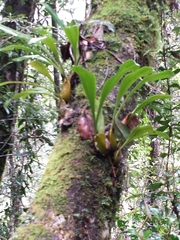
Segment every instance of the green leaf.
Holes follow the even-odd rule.
[[[145,66],[145,67],[140,68],[136,70],[136,71],[125,76],[125,77],[122,81],[119,88],[117,96],[115,105],[114,116],[116,115],[117,116],[122,108],[122,107],[125,103],[124,101],[124,104],[120,106],[119,110],[117,111],[119,103],[121,99],[127,92],[130,87],[141,77],[147,76],[148,75],[152,72],[152,68],[150,67]]]
[[[125,146],[131,142],[135,139],[143,137],[146,135],[150,135],[154,133],[154,131],[151,125],[146,125],[148,126],[138,126],[132,130],[132,133],[131,131],[128,137],[124,143],[121,147],[120,149],[121,149]]]
[[[172,96],[168,95],[156,94],[158,95],[154,95],[149,97],[137,106],[132,113],[134,114],[141,110],[150,103],[156,100],[161,99],[170,99],[171,97]]]
[[[45,63],[50,65],[50,63],[51,62],[47,61],[48,60],[39,55],[26,55],[24,56],[11,59],[16,62],[20,62],[26,60],[33,59],[37,59],[41,61],[45,62]]]
[[[32,61],[30,64],[31,66],[37,70],[37,71],[45,76],[54,84],[53,78],[51,76],[48,69],[47,68],[44,64],[38,61]]]
[[[144,239],[148,239],[148,238],[152,233],[152,231],[148,229],[149,230],[145,230],[144,235]]]
[[[35,83],[29,82],[15,81],[6,81],[1,83],[0,82],[0,87],[5,85],[12,84],[20,84],[29,85],[36,86],[40,86],[40,85]]]
[[[165,139],[168,139],[169,137],[166,133],[159,131],[154,130],[152,127],[152,125],[148,125],[144,126],[138,126],[131,131],[127,139],[123,144],[120,149],[121,149],[128,144],[134,140],[145,136],[147,135],[151,135],[160,136]]]
[[[172,71],[168,70],[166,71],[165,71],[158,73],[154,73],[146,77],[137,84],[130,92],[127,96],[124,101],[121,105],[121,109],[123,108],[126,103],[134,93],[142,87],[145,83],[155,81],[169,78],[175,75],[174,74]]]
[[[44,88],[38,87],[34,88],[28,89],[24,91],[14,95],[13,99],[23,98],[23,99],[27,98],[30,94],[41,94],[48,95],[54,97],[54,94],[50,93],[49,91]]]
[[[12,36],[18,37],[18,38],[26,40],[28,40],[32,37],[30,35],[21,33],[20,31],[17,31],[13,29],[8,27],[1,24],[0,25],[0,30],[1,30],[6,33]]]
[[[164,139],[168,140],[169,138],[168,134],[161,131],[155,131],[150,135],[154,136],[153,135],[162,137]]]
[[[31,52],[35,54],[39,54],[41,53],[33,49],[20,44],[16,44],[18,45],[10,45],[6,47],[0,49],[0,51],[4,52],[7,51],[11,51],[15,49],[19,49],[23,50],[27,52]]]
[[[175,234],[176,233],[171,233],[170,236],[170,240],[180,240],[180,236]]]
[[[47,38],[46,36],[42,36],[42,37],[31,38],[28,42],[28,44],[32,45],[30,44],[35,44],[41,42],[43,42],[41,41]]]
[[[115,137],[121,141],[122,137],[123,137],[124,140],[128,140],[127,139],[130,133],[130,131],[127,126],[122,123],[118,118],[115,118],[114,133]]]
[[[104,102],[107,97],[112,90],[115,86],[121,79],[123,75],[131,71],[138,69],[140,67],[132,60],[128,60],[122,64],[119,69],[115,76],[112,77],[107,80],[104,85],[101,92],[100,101],[99,107],[97,115],[97,120],[100,112]]]
[[[153,183],[148,186],[148,189],[151,190],[156,190],[160,188],[163,184],[164,183],[158,182],[157,183]]]
[[[95,112],[96,124],[95,128],[97,129],[97,133],[103,133],[104,135],[105,129],[104,116],[102,112],[102,107],[100,113],[97,119],[97,112],[99,108],[99,101],[100,103],[99,99],[96,99],[95,102]]]
[[[45,9],[51,16],[56,23],[62,28],[66,27],[65,26],[64,22],[60,19],[53,9],[47,4],[46,3],[42,3],[42,4],[45,8]]]
[[[56,57],[58,61],[60,61],[59,58],[59,54],[58,49],[56,45],[56,42],[54,38],[47,36],[49,37],[47,37],[43,40],[41,41],[45,44],[46,44],[47,47],[53,52]]]
[[[95,75],[91,73],[85,69],[79,66],[74,66],[73,65],[72,70],[78,74],[81,80],[82,84],[83,87],[86,95],[88,99],[91,109],[94,122],[95,125],[96,120],[95,113],[95,109],[96,91],[96,80]],[[97,131],[96,128],[95,130]]]
[[[73,53],[75,60],[75,65],[77,65],[79,60],[79,55],[80,57],[79,52],[79,26],[75,25],[67,27],[66,28],[65,26],[64,31],[68,39],[71,44]]]

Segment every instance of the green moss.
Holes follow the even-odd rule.
[[[78,84],[78,86],[76,88],[76,97],[81,99],[85,98],[85,94],[84,89],[82,85],[83,84]]]
[[[36,218],[40,220],[47,216],[50,211],[52,211],[57,215],[66,213],[68,215],[71,210],[67,208],[69,207],[67,193],[72,184],[73,179],[79,179],[77,172],[81,170],[85,171],[88,167],[89,162],[88,159],[88,151],[86,154],[87,141],[83,141],[81,145],[81,150],[79,146],[77,146],[77,140],[78,136],[74,136],[74,138],[70,137],[57,142],[53,151],[49,159],[49,162],[37,193],[33,204],[32,211]],[[83,159],[87,156],[86,164],[81,166],[75,165],[76,159]]]
[[[52,234],[41,225],[39,224],[33,225],[35,224],[30,224],[30,225],[22,227],[21,229],[21,227],[16,230],[16,234],[13,236],[12,240],[40,240],[47,239],[45,240],[51,239]]]
[[[118,0],[113,1],[105,0],[103,6],[100,7],[100,11],[97,10],[95,14],[93,15],[93,19],[100,19],[109,21],[114,24],[116,31],[118,28],[118,32],[115,33],[118,39],[117,42],[124,41],[126,36],[130,36],[136,40],[136,48],[144,54],[150,49],[155,50],[158,48],[160,37],[160,31],[158,17],[157,12],[154,10],[150,12],[145,0],[143,6],[141,1],[136,1],[132,0],[128,1],[124,0],[121,0],[121,7],[116,7],[120,4]],[[114,33],[109,33],[105,35],[105,40],[115,39]]]

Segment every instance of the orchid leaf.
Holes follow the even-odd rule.
[[[95,108],[96,90],[96,80],[95,75],[91,73],[85,69],[79,66],[74,66],[73,65],[72,70],[78,74],[81,80],[82,85],[84,89],[86,95],[88,99],[91,109],[93,117],[94,123],[95,125]]]
[[[125,76],[120,85],[116,99],[115,107],[113,117],[113,122],[114,124],[115,115],[116,117],[119,113],[122,107],[120,106],[119,110],[117,111],[119,103],[122,97],[123,96],[127,93],[128,89],[141,77],[147,76],[148,75],[152,72],[152,68],[150,67],[145,66],[145,67],[140,68],[133,72]]]
[[[127,145],[134,140],[140,138],[144,137],[145,135],[149,135],[153,133],[154,133],[153,127],[150,125],[146,125],[148,126],[138,126],[132,130],[132,133],[131,131],[128,137],[124,143],[121,147],[121,149],[125,146]]]
[[[10,45],[6,47],[2,48],[0,48],[0,51],[4,52],[9,51],[16,50],[14,49],[19,49],[23,50],[27,52],[31,52],[35,54],[39,54],[41,53],[29,47],[27,47],[21,44],[17,44],[17,46],[15,43],[14,45]]]
[[[31,36],[27,34],[23,34],[22,32],[15,30],[9,27],[5,26],[1,24],[0,25],[0,30],[1,30],[6,33],[12,36],[17,37],[21,39],[28,40],[32,38]]]
[[[121,105],[120,109],[122,109],[126,103],[134,93],[138,90],[145,84],[148,82],[157,81],[157,80],[161,80],[173,77],[174,75],[173,71],[167,70],[159,73],[154,73],[146,77],[137,84],[130,92],[127,96],[124,101]]]
[[[20,62],[26,60],[33,59],[31,60],[36,59],[42,61],[47,64],[50,64],[50,62],[46,59],[43,57],[37,54],[35,55],[27,55],[15,58],[11,59],[16,62]]]
[[[41,42],[43,42],[41,41],[47,38],[47,36],[41,36],[43,37],[39,37],[31,38],[28,42],[29,45],[34,44]]]
[[[75,61],[75,65],[77,65],[79,60],[80,55],[79,52],[79,26],[75,25],[71,26],[69,26],[64,28],[64,31],[72,47],[72,49]]]
[[[53,78],[51,76],[47,67],[42,63],[38,61],[33,61],[29,64],[34,68],[40,73],[46,77],[54,84]]]
[[[151,135],[160,136],[166,139],[168,139],[168,135],[165,133],[159,131],[155,131],[152,126],[153,125],[148,125],[144,126],[138,126],[131,131],[127,139],[120,148],[121,149],[125,146],[127,145],[134,140],[137,139],[141,138],[147,135]]]
[[[122,123],[118,118],[115,118],[115,123],[113,127],[114,129],[114,133],[116,138],[120,140],[122,139],[127,140],[128,137],[130,133],[130,131],[127,126]]]
[[[66,27],[65,26],[64,22],[60,19],[56,13],[48,4],[44,3],[41,4],[45,7],[45,9],[51,16],[56,23],[62,28]]]
[[[133,113],[134,114],[140,111],[141,110],[150,103],[156,100],[161,99],[170,99],[171,97],[170,95],[166,95],[158,94],[159,95],[154,95],[149,97],[138,105],[134,110]]]
[[[47,37],[41,41],[53,52],[53,53],[58,61],[59,62],[60,61],[59,56],[60,55],[58,49],[56,45],[56,42],[54,38],[47,36],[49,37]]]
[[[36,87],[34,88],[28,89],[19,93],[15,94],[13,98],[14,99],[23,98],[23,99],[27,98],[30,94],[39,94],[48,95],[54,97],[54,94],[52,93],[50,93],[50,91],[44,88],[40,87]]]
[[[95,102],[95,117],[96,121],[95,125],[96,123],[95,128],[97,129],[97,133],[103,133],[104,135],[105,129],[104,116],[102,112],[102,108],[101,108],[98,118],[97,117],[97,111],[99,108],[99,101],[100,103],[99,99],[96,99]]]
[[[98,108],[97,119],[98,119],[100,111],[101,111],[103,104],[105,100],[109,94],[115,86],[121,79],[123,75],[127,73],[135,70],[139,68],[139,64],[138,66],[133,60],[128,60],[122,64],[119,69],[116,75],[108,79],[105,83],[102,89],[100,99],[99,110]]]

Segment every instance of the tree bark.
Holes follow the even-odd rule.
[[[82,141],[77,130],[77,122],[78,118],[75,114],[72,127],[64,128],[56,143],[40,185],[27,217],[28,224],[18,228],[13,239],[34,239],[79,240],[90,240],[110,239],[111,235],[111,229],[114,225],[115,221],[115,214],[118,209],[118,204],[123,188],[123,181],[125,177],[126,169],[126,165],[127,149],[124,149],[122,158],[118,164],[114,165],[111,157],[105,157],[96,151],[91,141]],[[99,19],[108,21],[115,25],[116,33],[110,32],[107,28],[97,24],[91,28],[88,24],[88,32],[96,37],[100,39],[101,37],[109,43],[109,51],[98,51],[94,54],[96,59],[86,63],[86,67],[96,74],[101,86],[103,80],[115,73],[121,62],[123,62],[128,59],[133,59],[142,65],[149,65],[153,63],[152,53],[144,55],[149,49],[155,50],[160,36],[159,25],[159,17],[157,12],[159,5],[158,1],[147,2],[143,0],[135,1],[110,0],[112,1],[93,1],[92,6],[92,15],[91,19]],[[71,106],[76,113],[80,113],[84,106],[84,100],[77,90],[75,98]],[[136,99],[132,98],[128,105],[123,109],[120,119],[133,110],[136,105]],[[114,91],[109,100],[113,104],[115,92]]]

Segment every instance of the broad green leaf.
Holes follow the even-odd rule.
[[[125,76],[125,77],[122,81],[119,88],[117,99],[119,100],[118,102],[120,101],[121,97],[125,95],[128,89],[141,77],[147,76],[148,75],[152,72],[152,68],[150,67],[145,66],[141,68],[136,70],[136,71]]]
[[[27,98],[30,94],[39,94],[48,95],[54,97],[54,94],[50,93],[50,91],[49,91],[44,88],[39,87],[35,87],[35,88],[28,89],[24,91],[14,95],[13,98],[14,99],[23,98],[23,99]]]
[[[64,69],[61,62],[60,61],[56,61],[56,60],[53,55],[49,50],[50,49],[46,49],[48,48],[42,45],[44,44],[39,44],[38,47],[40,47],[44,55],[47,55],[46,59],[49,61],[52,66],[55,66],[53,67],[60,71],[61,74],[65,79],[66,75],[64,71]]]
[[[141,77],[147,76],[148,75],[152,72],[152,68],[150,67],[145,66],[145,67],[140,68],[136,70],[136,71],[125,76],[120,85],[116,99],[115,107],[113,115],[113,122],[116,115],[117,116],[122,108],[122,106],[121,105],[118,111],[117,111],[119,103],[121,99],[127,92],[130,87]]]
[[[100,112],[104,102],[109,94],[115,86],[121,79],[123,75],[131,71],[138,69],[140,67],[132,60],[128,60],[122,64],[119,69],[115,76],[112,77],[107,80],[104,85],[101,92],[100,101],[97,117],[98,118]]]
[[[180,240],[180,238],[179,233],[177,236],[175,233],[171,233],[170,236],[170,240]]]
[[[30,44],[36,44],[37,43],[42,42],[42,39],[43,41],[46,37],[47,39],[47,36],[43,36],[41,37],[31,38],[28,42],[28,44],[32,45]]]
[[[73,54],[75,59],[75,65],[77,65],[79,60],[79,55],[80,57],[79,52],[79,26],[75,25],[67,27],[66,28],[65,26],[64,31],[72,47]]]
[[[29,82],[15,81],[6,81],[1,83],[0,82],[0,87],[5,85],[14,84],[21,84],[26,85],[37,86],[37,87],[41,85],[35,83]]]
[[[23,50],[27,52],[31,52],[35,54],[39,54],[40,56],[40,52],[37,51],[33,49],[20,44],[15,45],[17,44],[13,45],[10,45],[6,47],[2,48],[0,48],[0,51],[4,52],[7,51],[11,51],[15,49],[19,49]]]
[[[30,64],[31,66],[37,70],[37,71],[45,76],[54,84],[53,78],[51,76],[48,69],[47,68],[44,64],[38,61],[32,61]]]
[[[51,62],[47,61],[48,60],[39,55],[26,55],[24,56],[11,59],[16,62],[20,62],[26,60],[33,59],[37,59],[41,61],[45,62],[45,63],[50,65],[50,63]]]
[[[137,237],[140,239],[142,238],[139,238],[140,237],[140,236],[137,230],[135,229],[128,229],[127,232],[128,233],[132,236],[136,236]]]
[[[156,111],[160,116],[161,114],[162,110],[163,109],[155,105],[151,104],[150,103],[150,107]]]
[[[148,230],[145,230],[144,234],[144,238],[145,240],[149,238],[148,237],[153,233],[150,229],[146,229]]]
[[[166,95],[158,94],[159,95],[154,95],[149,97],[137,106],[132,113],[134,114],[141,110],[150,103],[156,100],[161,99],[167,99],[172,97],[170,95]]]
[[[151,190],[156,190],[160,188],[163,184],[164,183],[158,182],[157,183],[153,183],[148,186],[148,189]]]
[[[172,71],[168,70],[163,72],[158,73],[154,73],[146,77],[137,84],[130,92],[125,99],[123,103],[122,103],[120,108],[122,109],[126,103],[134,93],[142,87],[145,83],[154,81],[161,80],[172,77],[173,75],[174,77],[174,73]]]
[[[127,126],[122,123],[118,118],[115,118],[115,123],[113,127],[114,127],[114,131],[115,137],[121,141],[122,140],[127,140],[128,137],[130,133],[130,131]]]
[[[1,24],[0,25],[0,30],[1,30],[6,33],[12,36],[18,37],[18,38],[26,40],[28,40],[32,37],[30,35],[21,33],[20,31],[17,31],[13,29],[8,27]]]
[[[45,44],[46,44],[47,47],[53,52],[56,57],[58,61],[60,61],[59,58],[59,54],[58,49],[56,45],[56,42],[54,38],[47,36],[49,37],[47,37],[43,40],[41,41]]]
[[[94,123],[95,125],[95,109],[96,91],[96,80],[95,75],[91,73],[85,69],[79,66],[74,66],[73,65],[72,70],[78,74],[81,80],[82,84],[83,87],[86,95],[88,99],[91,109],[93,117]]]
[[[64,22],[60,19],[53,9],[47,4],[46,3],[42,3],[42,4],[45,8],[46,10],[51,16],[56,23],[62,28],[66,27],[65,26]]]
[[[105,129],[104,116],[102,112],[102,108],[99,115],[97,119],[97,112],[99,108],[99,101],[100,103],[99,99],[96,99],[95,102],[95,117],[96,121],[95,125],[96,123],[95,129],[97,129],[97,133],[103,133],[104,135]]]
[[[162,217],[162,210],[157,207],[150,207],[150,212],[151,210],[152,215],[159,217],[163,218]],[[154,190],[155,190],[155,189],[154,188]]]
[[[147,135],[151,135],[160,136],[166,139],[168,139],[168,135],[165,133],[159,131],[155,131],[152,127],[152,125],[148,125],[144,126],[138,126],[131,131],[127,139],[120,148],[121,149],[128,144],[134,140],[145,136]]]
[[[168,134],[161,131],[153,131],[155,132],[150,135],[154,136],[153,135],[162,137],[164,139],[168,140],[169,138]]]
[[[150,135],[154,133],[154,131],[151,125],[148,125],[144,126],[138,126],[132,130],[132,133],[131,131],[128,137],[124,143],[121,147],[121,149],[128,144],[134,140],[145,136],[146,135]]]
[[[65,76],[63,68],[62,68],[60,63],[56,62],[51,52],[48,51],[46,47],[45,49],[42,44],[39,44],[39,48],[43,49],[40,51],[35,50],[32,48],[26,47],[23,45],[11,45],[7,47],[0,49],[0,51],[4,52],[5,51],[10,51],[16,49],[20,49],[25,51],[28,52],[34,53],[31,58],[31,55],[24,56],[17,58],[13,59],[16,61],[20,61],[27,60],[33,58],[37,58],[35,59],[41,60],[46,63],[50,65],[52,65],[61,72],[63,76]],[[39,58],[38,56],[39,54]]]

